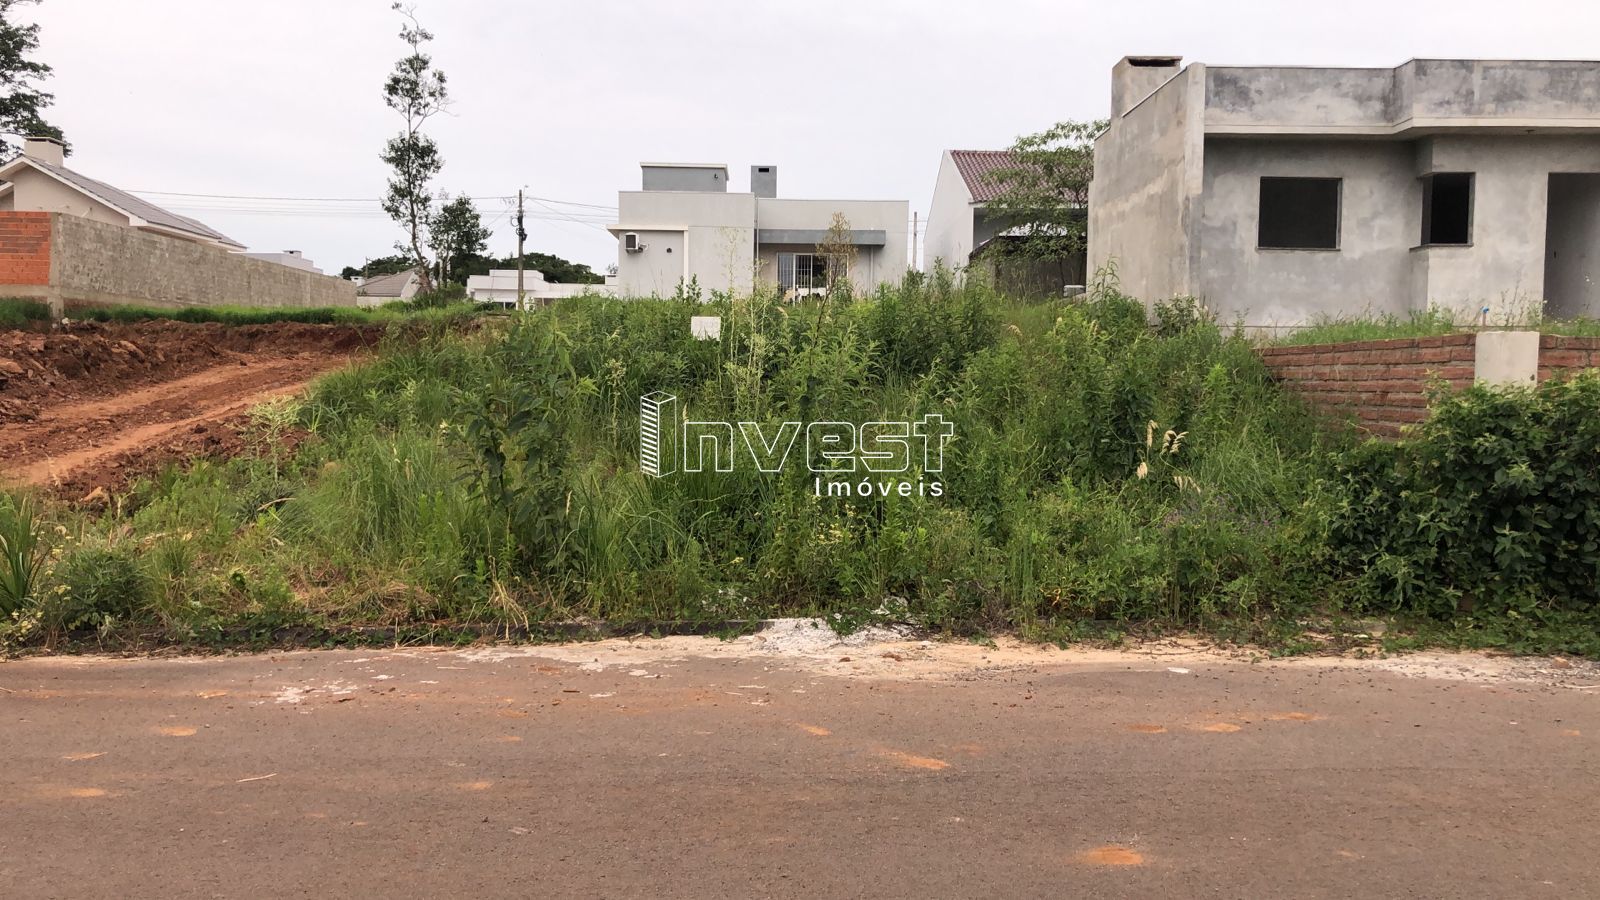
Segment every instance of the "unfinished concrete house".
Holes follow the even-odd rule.
[[[1115,262],[1124,291],[1149,301],[1176,296],[1199,296],[1223,318],[1261,326],[1293,326],[1325,318],[1445,308],[1462,321],[1517,322],[1541,311],[1552,316],[1600,315],[1600,63],[1572,61],[1413,60],[1395,68],[1237,67],[1181,65],[1178,57],[1127,57],[1113,68],[1111,126],[1097,141],[1090,199],[1090,270]]]

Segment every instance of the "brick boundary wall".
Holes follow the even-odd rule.
[[[1454,390],[1471,385],[1475,376],[1476,334],[1458,335],[1265,348],[1259,352],[1275,379],[1325,413],[1352,421],[1362,430],[1381,437],[1398,437],[1403,426],[1422,421],[1427,416],[1427,391],[1440,380]]]
[[[32,297],[48,302],[59,314],[67,306],[130,304],[171,307],[228,305],[266,307],[357,306],[356,287],[352,282],[249,257],[213,246],[62,213],[0,211],[0,296]]]
[[[1478,382],[1500,385],[1526,386],[1590,369],[1600,369],[1600,337],[1571,337],[1522,331],[1485,331],[1444,336],[1263,348],[1258,352],[1274,378],[1289,390],[1305,398],[1313,408],[1354,424],[1362,431],[1385,438],[1398,437],[1404,427],[1426,419],[1428,391],[1441,382],[1456,391]]]
[[[1571,337],[1545,334],[1541,335],[1537,376],[1540,383],[1555,376],[1571,374],[1587,369],[1600,368],[1600,338],[1590,337]]]
[[[0,215],[0,285],[46,286],[50,283],[51,241],[51,215],[43,212],[8,212]]]

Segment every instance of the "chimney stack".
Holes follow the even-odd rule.
[[[1112,76],[1112,118],[1120,117],[1143,101],[1179,72],[1182,58],[1177,56],[1126,56],[1114,66]]]
[[[53,166],[60,167],[64,165],[64,143],[58,139],[46,136],[30,136],[25,138],[23,150],[24,155],[37,161]]]
[[[751,167],[751,192],[758,198],[773,199],[777,197],[777,174],[776,167],[771,165],[757,165]]]

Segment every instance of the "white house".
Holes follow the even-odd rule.
[[[171,212],[103,182],[93,179],[65,166],[65,147],[61,141],[48,137],[27,137],[22,154],[0,166],[0,205],[0,211],[65,213],[108,224],[126,227],[236,252],[245,250],[245,246],[194,219]]]
[[[605,284],[573,283],[555,283],[546,281],[542,272],[525,268],[521,294],[527,305],[543,304],[555,299],[591,294],[616,295],[616,276],[607,275]],[[468,276],[466,287],[468,297],[477,302],[497,305],[510,309],[516,308],[518,296],[518,272],[514,269],[495,269],[484,275]]]
[[[994,171],[1015,167],[1015,159],[1009,150],[947,150],[942,155],[929,212],[923,255],[923,269],[930,272],[941,262],[947,268],[955,269],[967,266],[974,251],[1006,230],[999,221],[989,218],[985,211],[986,204],[1000,192],[1003,184],[993,176]]]
[[[363,307],[378,307],[390,302],[412,299],[421,289],[421,276],[414,268],[392,274],[354,279],[357,284],[357,304]]]
[[[776,166],[752,165],[748,192],[730,192],[727,166],[719,164],[642,163],[642,190],[619,192],[619,222],[607,228],[619,239],[617,291],[623,296],[668,295],[692,280],[704,291],[748,292],[758,282],[799,294],[822,287],[827,278],[827,262],[818,252],[838,214],[846,220],[856,256],[848,276],[854,286],[868,290],[903,277],[907,266],[909,203],[903,201],[829,200],[778,198]]]

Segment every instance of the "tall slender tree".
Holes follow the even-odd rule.
[[[52,67],[29,57],[38,47],[39,26],[35,23],[23,24],[16,19],[18,7],[37,4],[40,0],[0,0],[0,157],[11,157],[22,149],[14,137],[36,135],[63,138],[62,130],[44,121],[42,111],[53,103],[53,95],[40,89],[38,82],[52,74]]]
[[[432,290],[432,277],[423,248],[428,243],[427,230],[433,216],[431,182],[444,165],[436,143],[421,130],[429,119],[448,108],[449,100],[445,76],[422,49],[434,36],[421,26],[413,7],[397,2],[391,7],[404,18],[400,35],[411,51],[398,62],[384,84],[385,104],[404,119],[403,131],[387,142],[380,158],[393,169],[383,200],[383,208],[407,233],[407,241],[397,243],[395,248],[417,260],[422,290]]]

